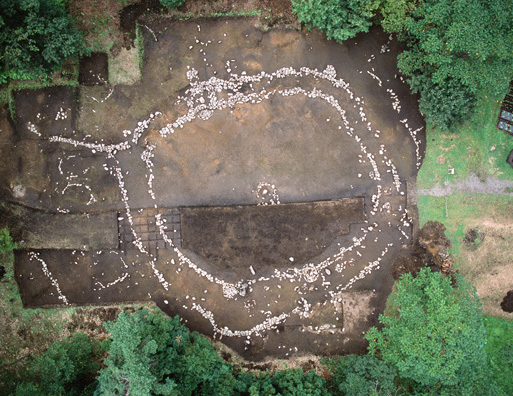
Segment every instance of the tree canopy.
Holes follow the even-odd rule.
[[[486,377],[486,355],[483,348],[487,339],[481,316],[480,303],[475,290],[460,276],[455,276],[455,285],[451,284],[451,279],[428,269],[422,269],[416,277],[406,273],[395,285],[395,289],[389,297],[388,315],[380,315],[381,331],[374,327],[366,334],[370,352],[397,369],[401,378],[412,381],[419,391],[439,392],[443,394],[468,395],[500,394],[492,380]]]
[[[420,107],[431,123],[446,128],[462,120],[476,101],[476,96],[481,94],[501,99],[507,91],[509,82],[513,76],[513,30],[511,24],[513,13],[513,0],[424,0],[414,7],[405,7],[409,12],[402,25],[384,24],[385,28],[405,39],[409,47],[398,58],[398,66],[402,73],[408,76],[412,90],[421,94]]]
[[[293,10],[297,15],[299,20],[308,26],[315,27],[326,33],[328,39],[335,39],[338,43],[353,37],[360,32],[368,32],[372,24],[371,20],[374,15],[380,0],[292,0]]]
[[[81,55],[87,52],[81,33],[74,27],[72,19],[65,9],[63,1],[59,0],[0,0],[0,83],[13,79],[29,79],[45,76],[59,68],[66,59],[77,55]]]
[[[396,34],[399,39],[406,42],[408,48],[398,56],[398,68],[407,78],[413,92],[420,94],[420,109],[430,124],[448,129],[469,115],[480,94],[502,100],[507,90],[509,81],[513,78],[513,30],[510,23],[513,18],[513,0],[374,0],[370,1],[354,0],[293,0],[294,10],[301,22],[325,32],[328,39],[332,38],[339,42],[355,36],[358,32],[367,32],[373,22],[379,22],[386,32]]]
[[[190,333],[187,328],[180,323],[178,317],[168,318],[159,311],[143,309],[131,314],[121,313],[116,322],[107,323],[106,327],[111,335],[109,355],[105,360],[105,368],[100,371],[97,395],[123,395],[128,392],[138,396],[161,395],[189,396],[194,394],[209,395],[231,395],[235,380],[231,366],[225,363],[217,354],[210,343],[203,337],[196,333]]]

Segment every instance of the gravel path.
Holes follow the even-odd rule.
[[[469,178],[445,185],[438,185],[428,189],[418,189],[413,193],[418,196],[422,195],[439,196],[444,196],[451,195],[455,193],[480,193],[485,194],[508,195],[513,196],[513,181],[503,180],[492,178],[487,178],[484,182],[478,178],[474,173]]]

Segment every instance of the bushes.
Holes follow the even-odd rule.
[[[239,391],[236,395],[241,396],[275,395],[288,396],[329,396],[330,394],[326,387],[325,380],[312,371],[306,374],[299,369],[294,370],[282,370],[272,374],[259,374],[250,373],[242,374],[240,378],[241,383],[238,387]]]
[[[397,388],[394,382],[397,375],[397,371],[386,363],[371,355],[351,355],[341,359],[334,369],[332,382],[334,382],[333,388],[335,389],[336,395],[345,396],[384,395],[393,395],[397,394]]]
[[[406,273],[396,284],[396,288],[389,297],[389,315],[380,315],[380,321],[384,326],[382,330],[372,328],[366,335],[371,353],[380,358],[397,369],[400,377],[408,383],[417,392],[435,392],[465,395],[476,395],[493,394],[498,391],[488,374],[484,348],[486,341],[485,332],[481,317],[480,303],[475,291],[461,276],[457,276],[453,286],[449,278],[445,278],[439,273],[432,272],[428,269],[422,269],[416,278]]]
[[[74,27],[71,17],[67,13],[61,0],[0,0],[0,84],[12,79],[34,79],[46,76],[60,67],[65,60],[71,57],[87,53],[82,36]]]
[[[99,342],[91,341],[85,334],[77,334],[71,340],[55,343],[42,355],[37,357],[29,364],[20,384],[16,388],[15,396],[42,396],[53,395],[84,396],[93,395],[96,386],[95,377],[99,367],[98,361],[100,354]]]
[[[185,1],[186,0],[159,0],[162,5],[163,6],[167,8],[176,9],[182,5]]]
[[[406,7],[402,9],[407,15],[401,24],[383,24],[389,31],[398,33],[408,43],[408,49],[399,56],[398,67],[408,77],[411,88],[421,94],[421,107],[428,121],[446,129],[459,122],[469,111],[476,102],[476,94],[483,91],[485,95],[499,99],[503,99],[513,74],[513,32],[510,26],[513,10],[511,0],[486,0],[482,1],[468,0],[424,0],[413,8]]]
[[[123,395],[128,392],[138,396],[161,395],[178,395],[183,396],[198,395],[231,395],[236,380],[232,372],[232,367],[224,362],[217,354],[207,339],[194,332],[190,333],[179,321],[178,317],[170,318],[157,311],[144,309],[131,314],[121,313],[116,322],[105,324],[111,335],[109,355],[105,360],[106,367],[101,370],[97,395]]]
[[[412,92],[420,94],[419,103],[419,108],[422,114],[424,114],[427,122],[442,129],[448,129],[452,126],[462,121],[471,114],[471,111],[477,101],[476,95],[473,94],[470,89],[458,81],[452,78],[447,78],[443,83],[435,83],[429,75],[415,75],[408,79]]]
[[[399,56],[398,67],[407,77],[413,92],[420,93],[420,107],[428,122],[442,128],[449,128],[461,121],[469,113],[476,102],[476,94],[482,92],[486,95],[498,99],[503,99],[513,75],[513,31],[510,26],[513,15],[512,0],[375,0],[371,1],[357,0],[293,0],[293,8],[301,22],[325,32],[328,39],[334,38],[338,43],[355,36],[358,32],[368,32],[376,12],[381,15],[380,22],[385,31],[397,34],[399,39],[406,41],[408,48]]]
[[[293,10],[297,15],[299,20],[308,26],[315,27],[326,33],[328,39],[334,39],[339,43],[352,37],[361,32],[367,32],[372,24],[371,20],[377,8],[379,1],[357,0],[292,0]]]

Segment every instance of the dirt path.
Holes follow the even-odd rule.
[[[494,178],[488,178],[484,181],[480,180],[474,173],[469,178],[445,185],[438,185],[428,189],[417,189],[415,192],[410,190],[410,194],[413,194],[417,196],[425,195],[436,196],[446,196],[458,193],[475,193],[501,195],[513,195],[513,181],[502,180]]]

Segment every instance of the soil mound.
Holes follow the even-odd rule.
[[[394,278],[397,279],[404,273],[411,273],[416,274],[421,268],[430,267],[435,271],[440,271],[447,272],[452,265],[453,261],[448,251],[452,245],[450,241],[445,234],[446,228],[444,224],[434,221],[428,221],[419,232],[412,253],[399,256],[393,264],[394,272]]]
[[[510,290],[504,298],[502,302],[501,301],[501,306],[502,310],[509,313],[513,313],[513,290]]]

